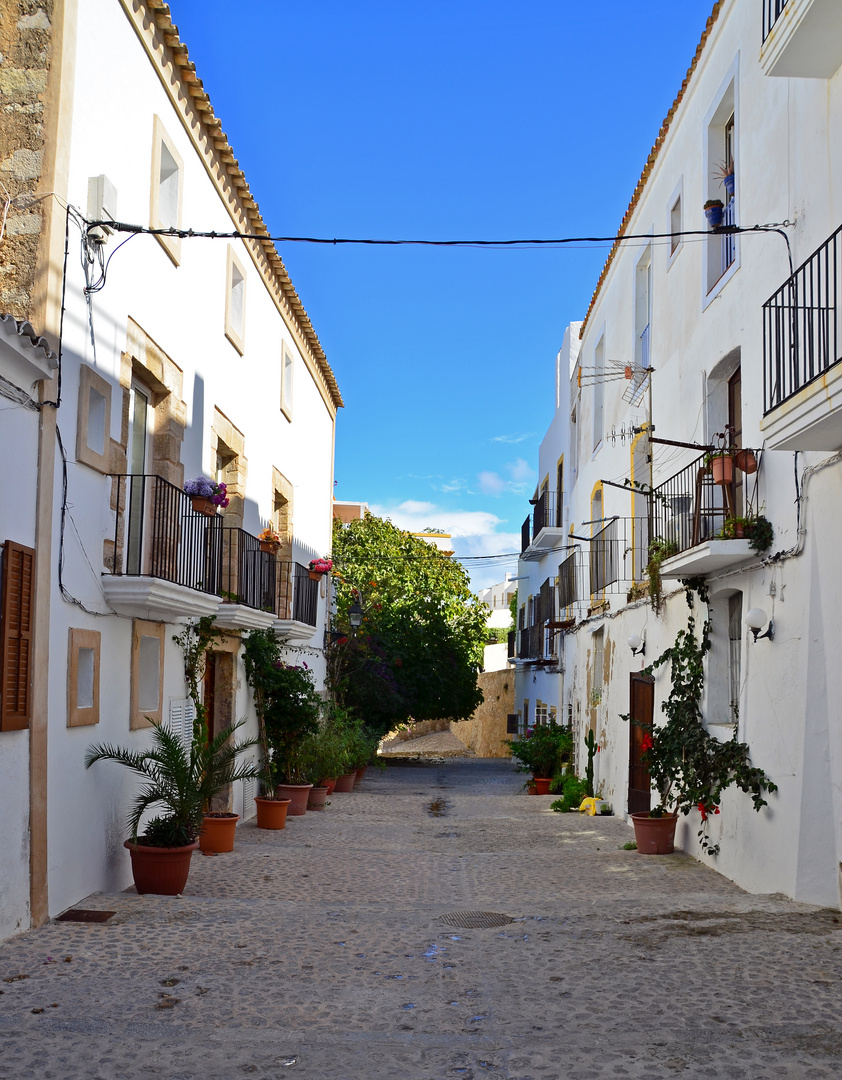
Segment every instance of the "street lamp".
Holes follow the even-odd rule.
[[[358,600],[355,599],[348,612],[348,618],[354,635],[360,627],[363,619],[363,610]]]

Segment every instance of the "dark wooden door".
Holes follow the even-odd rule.
[[[205,669],[203,683],[203,702],[207,711],[208,742],[212,741],[216,733],[216,703],[215,699],[217,664],[217,654],[209,650],[205,655]]]
[[[737,367],[728,384],[728,422],[731,429],[731,439],[734,446],[738,448],[742,448],[742,410],[741,387],[741,368]],[[737,516],[744,516],[744,493],[743,472],[735,469],[732,496],[733,513]]]
[[[642,746],[645,730],[638,725],[642,722],[652,724],[654,712],[654,678],[639,672],[631,672],[630,677],[630,705],[629,782],[628,813],[645,812],[651,810],[651,783],[648,770],[641,764]]]

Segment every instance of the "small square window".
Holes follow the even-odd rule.
[[[171,228],[180,229],[182,219],[183,185],[184,168],[183,162],[159,117],[155,115],[153,125],[153,140],[150,215],[151,228],[167,229]],[[181,241],[179,237],[158,235],[156,237],[175,265],[179,265]]]
[[[288,346],[284,343],[282,349],[281,374],[281,409],[287,419],[291,421],[292,417],[293,383],[293,374],[294,370],[293,355]]]
[[[150,721],[161,724],[162,716],[165,629],[164,624],[135,620],[133,626],[131,665],[131,690],[130,729],[148,728]]]
[[[100,672],[100,656],[101,632],[72,628],[69,633],[68,671],[67,688],[68,697],[67,708],[67,727],[94,725],[99,723]]]
[[[108,473],[110,468],[110,418],[112,386],[109,382],[88,366],[84,365],[80,368],[80,378],[77,417],[76,460],[100,472]]]
[[[229,246],[227,253],[226,276],[225,331],[226,336],[242,356],[244,352],[246,286],[245,269],[234,251],[233,247]]]

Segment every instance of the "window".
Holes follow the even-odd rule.
[[[162,706],[165,632],[164,624],[135,620],[133,625],[131,665],[131,695],[130,728],[135,729],[147,727],[150,721],[162,723]]]
[[[70,628],[69,634],[68,670],[67,687],[68,696],[67,707],[67,727],[93,725],[99,723],[100,681],[100,657],[101,635],[98,631]]]
[[[32,649],[35,550],[7,539],[2,550],[2,591],[0,595],[0,731],[22,730],[29,727],[31,707]]]
[[[736,723],[739,715],[739,705],[741,681],[742,612],[742,593],[738,592],[728,597],[729,661],[730,717],[732,722]]]
[[[230,244],[227,251],[226,278],[225,326],[225,335],[241,355],[244,353],[246,276],[244,268]]]
[[[159,117],[155,115],[153,123],[153,143],[150,211],[150,223],[152,227],[165,229],[181,227],[183,191],[183,162]],[[175,265],[179,265],[181,242],[179,237],[157,235],[157,239]]]
[[[635,275],[635,305],[634,320],[635,328],[634,361],[637,369],[648,369],[650,365],[651,282],[651,267],[652,251],[650,244],[638,260]]]
[[[595,348],[594,357],[593,420],[593,432],[592,447],[595,452],[602,443],[604,419],[604,384],[605,362],[605,343],[603,334]]]
[[[601,703],[604,683],[604,629],[601,628],[593,634],[593,662],[590,703],[592,708],[596,708]]]
[[[706,117],[705,176],[704,199],[719,199],[724,205],[722,226],[732,226],[737,224],[736,180],[734,175],[725,183],[726,166],[733,168],[738,165],[738,66],[736,60]],[[710,232],[705,245],[706,273],[706,302],[713,298],[739,265],[739,247],[737,234],[721,231]]]
[[[285,342],[282,347],[281,378],[281,410],[288,420],[292,420],[293,378],[293,354]]]
[[[110,438],[111,384],[86,364],[80,368],[80,379],[77,418],[76,461],[107,474],[110,468]]]
[[[669,221],[671,237],[670,240],[670,256],[674,255],[677,251],[682,240],[680,234],[682,231],[682,208],[681,195],[679,194],[670,208]]]

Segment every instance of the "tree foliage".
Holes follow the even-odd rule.
[[[371,729],[384,733],[398,721],[469,718],[483,698],[475,677],[481,666],[487,611],[471,591],[466,570],[435,547],[395,527],[391,522],[370,515],[347,524],[334,521],[333,553],[337,600],[333,629],[339,637],[331,649],[329,664],[330,687],[338,700],[355,710]],[[357,598],[365,611],[362,625],[356,636],[351,634],[347,612]]]

